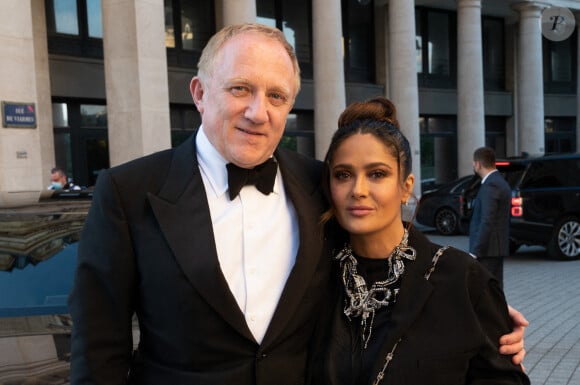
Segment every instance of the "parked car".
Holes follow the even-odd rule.
[[[516,159],[498,162],[498,167],[512,188],[512,200],[510,224],[510,244],[513,252],[521,245],[538,245],[546,247],[549,256],[558,259],[575,259],[580,258],[580,154],[569,154],[565,155],[552,155],[533,158]]]
[[[415,219],[418,223],[426,226],[433,227],[442,235],[450,235],[460,233],[467,233],[471,211],[471,207],[470,202],[477,192],[480,178],[474,174],[462,177],[422,194],[419,202]]]

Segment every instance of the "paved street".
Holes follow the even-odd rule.
[[[523,247],[514,255],[504,261],[504,288],[508,303],[523,313],[530,322],[530,326],[526,329],[525,342],[527,353],[524,364],[533,385],[580,385],[580,261],[558,261],[548,259],[541,247]],[[464,236],[443,236],[427,233],[428,237],[438,244],[449,244],[464,250],[468,248],[468,238]]]

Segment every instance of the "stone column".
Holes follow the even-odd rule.
[[[413,159],[413,173],[415,177],[415,184],[414,193],[418,196],[421,191],[421,170],[420,147],[420,136],[418,120],[419,115],[418,100],[418,86],[416,64],[416,36],[414,2],[407,0],[390,0],[388,6],[389,39],[388,76],[389,91],[387,94],[394,103],[398,112],[398,118],[402,131],[409,141]]]
[[[520,17],[517,53],[517,111],[518,115],[517,134],[517,145],[516,154],[527,153],[531,155],[541,155],[545,153],[544,112],[544,101],[543,78],[541,16],[542,11],[548,4],[537,2],[523,2],[512,5],[518,11]]]
[[[315,151],[317,159],[322,159],[327,151],[331,138],[337,127],[338,118],[346,105],[343,49],[342,45],[341,2],[332,0],[328,1],[316,0],[312,2],[313,13],[312,18],[317,22],[313,22],[313,57],[314,103]]]
[[[484,91],[483,80],[481,6],[481,0],[458,0],[458,24],[457,33],[458,45],[457,49],[458,65],[458,75],[457,79],[458,87],[458,111],[457,120],[458,164],[458,176],[472,174],[472,167],[473,151],[477,148],[485,145]]]
[[[33,44],[36,70],[35,75],[37,99],[37,103],[36,110],[38,122],[38,132],[40,144],[41,180],[40,185],[41,190],[45,190],[50,175],[50,171],[54,166],[66,167],[66,165],[59,165],[55,164],[55,156],[54,139],[52,115],[52,98],[51,91],[47,37],[46,20],[46,15],[44,1],[40,0],[34,0],[31,2],[32,10]]]
[[[102,0],[103,42],[109,138],[109,153],[111,166],[117,165],[126,161],[170,147],[170,123],[166,51],[164,39],[164,7],[163,0]]]
[[[257,10],[255,0],[221,0],[221,17],[217,17],[220,22],[218,28],[228,25],[249,22],[256,22]],[[216,2],[220,4],[220,1]]]
[[[0,2],[0,56],[2,60],[0,75],[0,100],[10,104],[25,103],[21,110],[29,116],[28,105],[34,110],[35,122],[31,122],[31,127],[23,128],[12,127],[14,123],[0,122],[0,206],[11,205],[13,199],[20,201],[37,201],[41,190],[44,190],[49,181],[50,168],[54,166],[54,144],[52,130],[52,115],[44,0],[22,1],[10,0]]]

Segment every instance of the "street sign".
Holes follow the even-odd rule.
[[[35,107],[35,103],[23,103],[2,101],[1,105],[2,111],[2,115],[3,127],[8,128],[37,128]]]

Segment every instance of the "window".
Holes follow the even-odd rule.
[[[572,117],[546,117],[544,126],[545,128],[545,150],[546,154],[557,153],[564,153],[575,152],[577,151],[576,144],[576,118]]]
[[[313,113],[308,111],[293,111],[288,116],[284,133],[281,141],[279,147],[286,148],[307,156],[314,158],[315,154]]]
[[[507,156],[505,127],[506,127],[506,117],[486,116],[485,119],[485,145],[494,149],[495,151],[496,158],[504,158]]]
[[[55,165],[64,169],[68,176],[74,179],[74,175],[72,161],[72,153],[70,133],[70,128],[68,122],[68,107],[66,103],[53,103],[52,108],[54,135],[55,159]]]
[[[420,141],[421,161],[421,178],[422,190],[429,185],[440,184],[448,182],[457,178],[457,160],[456,156],[457,150],[457,137],[456,118],[451,116],[422,116],[419,120],[420,131],[421,135]]]
[[[170,112],[171,134],[171,144],[173,148],[184,142],[194,131],[198,129],[201,124],[201,116],[194,105],[170,105]]]
[[[165,24],[165,40],[168,56],[168,65],[187,68],[191,68],[196,66],[202,51],[207,42],[215,31],[215,14],[213,1],[209,0],[198,0],[194,1],[184,0],[164,0]]]
[[[87,0],[87,12],[88,32],[88,36],[92,38],[103,38],[102,18],[101,5],[101,0]]]
[[[344,59],[345,73],[345,80],[349,82],[371,83],[375,81],[375,71],[374,67],[375,59],[374,25],[373,8],[372,4],[362,5],[358,0],[347,0],[343,2],[343,27],[344,47],[345,61]]]
[[[416,45],[417,71],[419,75],[419,84],[421,87],[434,88],[454,88],[456,85],[456,29],[455,25],[456,21],[455,15],[449,12],[423,8],[416,8]]]
[[[76,0],[53,0],[54,20],[54,32],[62,34],[73,35],[78,35],[79,31],[78,14]]]
[[[484,79],[484,88],[487,90],[501,90],[505,89],[505,66],[504,43],[503,37],[504,35],[504,24],[503,19],[484,17],[482,21],[482,52]]]
[[[566,166],[569,161],[560,161],[538,160],[540,161],[531,162],[530,168],[521,184],[521,188],[540,188],[559,187],[566,186],[568,178],[567,172],[568,168]]]
[[[428,39],[427,44],[427,56],[428,60],[427,67],[427,73],[432,74],[446,76],[450,76],[450,50],[449,45],[450,41],[449,36],[449,17],[447,14],[436,12],[429,12],[427,15]]]
[[[46,18],[48,41],[48,48],[50,53],[62,54],[67,55],[99,58],[103,57],[102,39],[103,35],[101,4],[101,0],[45,0]]]
[[[576,70],[577,32],[570,37],[562,41],[553,41],[543,38],[543,64],[544,88],[546,93],[576,93]]]
[[[98,102],[92,103],[70,99],[54,101],[52,105],[55,154],[56,165],[65,169],[68,176],[72,178],[75,184],[88,187],[94,185],[99,171],[109,166],[107,110],[104,104]]]
[[[312,79],[313,74],[311,40],[311,4],[310,0],[256,0],[257,12],[257,22],[275,27],[283,31],[286,38],[293,47],[295,51],[301,70],[302,79]]]

